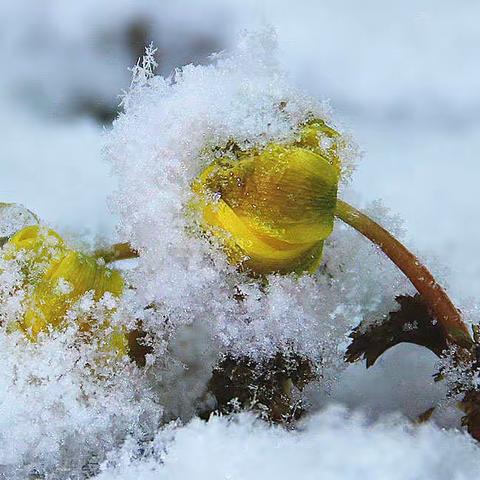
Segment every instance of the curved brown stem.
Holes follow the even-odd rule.
[[[377,245],[397,266],[409,279],[421,295],[432,313],[440,324],[447,338],[452,342],[464,348],[471,349],[474,343],[467,326],[463,321],[460,313],[442,287],[437,282],[428,269],[421,263],[419,259],[385,229],[366,215],[342,200],[338,199],[335,215]],[[118,243],[107,249],[97,251],[94,256],[104,259],[106,263],[126,259],[136,258],[139,254],[127,243]]]
[[[367,216],[342,200],[337,200],[336,216],[362,234],[378,246],[398,267],[409,279],[421,295],[434,316],[441,325],[446,337],[452,342],[462,347],[470,349],[474,343],[467,327],[463,321],[460,313],[444,290],[436,281],[431,273],[409,250],[386,230]]]

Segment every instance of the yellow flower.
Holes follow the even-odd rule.
[[[302,129],[299,140],[291,145],[271,144],[261,151],[253,150],[237,153],[234,158],[226,156],[217,159],[206,168],[193,183],[192,189],[197,194],[192,207],[200,213],[200,221],[203,229],[221,241],[226,251],[229,261],[256,274],[314,272],[320,263],[324,239],[330,235],[333,225],[340,171],[340,165],[332,138],[338,134],[319,120],[311,122]]]
[[[15,326],[24,332],[34,342],[40,333],[50,328],[60,328],[65,325],[67,312],[86,292],[92,292],[94,301],[99,301],[107,292],[116,297],[121,296],[124,286],[122,277],[118,271],[107,268],[94,258],[68,248],[58,234],[52,230],[37,226],[30,226],[21,230],[8,240],[4,248],[4,258],[8,260],[23,254],[24,286],[29,289],[25,304],[26,309],[23,319]],[[107,319],[99,328],[99,332],[111,330],[106,339],[106,348],[121,355],[128,353],[128,338],[125,330],[116,326],[110,330]],[[81,331],[90,331],[93,326],[92,318],[77,319]]]

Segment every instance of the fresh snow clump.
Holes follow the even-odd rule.
[[[23,480],[31,475],[40,475],[44,478],[79,478],[95,472],[108,451],[119,446],[128,436],[140,440],[151,435],[158,425],[162,414],[162,410],[142,371],[126,359],[113,358],[101,353],[101,340],[88,342],[80,338],[74,310],[82,310],[83,314],[102,321],[105,309],[109,307],[107,297],[96,303],[86,295],[68,312],[69,324],[64,330],[41,333],[35,342],[31,341],[20,328],[15,329],[14,324],[22,319],[33,287],[25,284],[25,269],[29,262],[28,255],[22,253],[12,260],[4,260],[3,255],[7,246],[0,250],[0,386],[0,478]],[[67,291],[70,286],[64,282],[58,286]]]
[[[191,182],[212,160],[211,148],[222,147],[232,140],[243,147],[261,147],[270,142],[288,142],[297,138],[299,125],[312,115],[324,119],[335,128],[342,131],[330,116],[326,105],[306,96],[295,87],[276,62],[276,39],[269,30],[245,35],[232,52],[215,56],[208,66],[186,66],[168,78],[154,75],[153,49],[135,69],[133,83],[123,102],[125,112],[117,119],[109,136],[106,152],[119,179],[119,188],[113,198],[113,209],[120,217],[119,233],[140,253],[138,264],[129,274],[129,280],[137,292],[136,299],[140,305],[154,306],[158,314],[145,323],[145,328],[155,332],[174,331],[183,324],[210,331],[202,351],[214,348],[219,352],[262,358],[273,355],[279,350],[292,349],[328,366],[342,363],[345,336],[352,326],[371,314],[384,315],[395,305],[394,296],[407,288],[402,276],[365,241],[346,229],[338,229],[326,244],[325,264],[316,275],[298,278],[271,275],[267,286],[240,273],[227,263],[223,252],[195,233],[188,204],[192,197]],[[347,146],[342,153],[345,169],[349,170],[355,156],[355,147]],[[245,300],[238,301],[239,291]]]

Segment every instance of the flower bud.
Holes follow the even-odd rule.
[[[25,315],[16,326],[35,342],[39,333],[52,328],[60,328],[65,324],[67,312],[88,292],[93,293],[93,300],[98,301],[107,293],[119,298],[123,291],[123,279],[119,272],[106,267],[94,258],[68,248],[58,234],[52,230],[37,226],[30,226],[21,230],[11,237],[3,249],[5,260],[22,257],[25,288],[28,293],[25,300]],[[106,339],[107,349],[122,355],[128,352],[128,342],[126,333],[116,326]],[[77,319],[81,331],[91,331],[94,322],[89,317]],[[106,319],[103,325],[98,326],[101,331],[110,328]]]
[[[220,240],[224,247],[230,262],[249,270],[254,274],[314,272],[320,263],[324,239],[332,233],[339,178],[339,165],[333,152],[318,144],[318,125],[307,125],[302,132],[299,141],[291,145],[270,144],[261,152],[255,150],[238,153],[235,158],[225,157],[218,158],[203,171],[193,184],[192,189],[197,194],[193,208],[199,212],[202,229]]]

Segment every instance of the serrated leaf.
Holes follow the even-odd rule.
[[[364,358],[367,363],[367,368],[373,365],[382,354],[389,349],[401,343],[410,343],[425,347],[429,349],[439,357],[448,346],[446,338],[439,324],[431,315],[421,295],[411,296],[399,296],[395,299],[400,306],[399,311],[391,312],[383,323],[366,329],[362,323],[350,335],[352,341],[347,350],[345,357],[347,361],[352,363]]]

